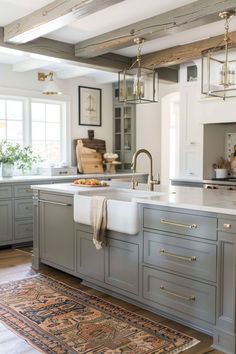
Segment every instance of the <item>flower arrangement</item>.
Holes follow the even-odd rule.
[[[21,145],[17,143],[18,144],[14,144],[9,142],[5,140],[1,140],[3,141],[0,141],[0,163],[5,164],[12,165],[16,165],[20,170],[21,168],[23,175],[26,171],[31,169],[33,164],[37,162],[41,161],[41,158],[37,155],[34,154],[31,147],[29,146],[25,147],[21,147]]]
[[[221,157],[215,161],[217,162],[215,163],[213,163],[212,167],[215,169],[225,169],[229,170],[230,168],[230,162],[222,157]]]

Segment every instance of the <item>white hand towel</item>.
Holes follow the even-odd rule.
[[[91,201],[92,205],[91,210],[91,223],[93,227],[93,242],[96,248],[96,249],[100,249],[103,247],[104,243],[104,236],[107,224],[107,201],[106,197],[102,196],[93,196]]]

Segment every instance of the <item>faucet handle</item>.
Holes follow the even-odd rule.
[[[150,182],[148,183],[155,185],[161,184],[160,183],[160,181],[158,180],[150,180]]]
[[[131,189],[136,189],[134,188],[138,186],[138,181],[134,178],[136,177],[132,176],[131,181]]]

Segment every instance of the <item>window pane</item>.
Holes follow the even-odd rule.
[[[5,100],[0,100],[0,119],[5,119]]]
[[[60,139],[60,128],[59,124],[51,123],[46,123],[46,140],[55,140],[59,141]]]
[[[47,104],[46,107],[46,119],[49,123],[50,122],[60,123],[60,106],[55,104]]]
[[[45,121],[45,104],[43,103],[32,103],[32,121]]]
[[[47,142],[46,144],[47,158],[49,161],[53,161],[58,162],[60,161],[60,146],[59,142]]]
[[[22,120],[23,112],[23,106],[22,101],[11,100],[7,100],[7,119],[12,120]]]
[[[20,121],[13,121],[9,120],[11,121],[7,121],[7,140],[18,140],[22,141],[23,137],[22,130],[22,122]]]
[[[6,121],[4,120],[0,120],[0,139],[4,139],[5,141],[6,137]]]
[[[45,161],[50,162],[60,162],[61,158],[61,146],[62,142],[61,140],[62,118],[62,113],[61,104],[57,103],[48,103],[45,99],[45,102],[32,102],[32,143],[33,151],[40,155]]]
[[[32,143],[35,140],[45,140],[45,123],[33,122],[32,125]]]
[[[38,155],[44,160],[47,158],[45,151],[45,142],[39,141],[34,141],[32,145],[33,152]]]

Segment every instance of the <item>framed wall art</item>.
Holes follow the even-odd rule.
[[[102,90],[98,88],[94,88],[82,86],[79,86],[79,120],[79,125],[94,126],[101,126],[101,98]]]

